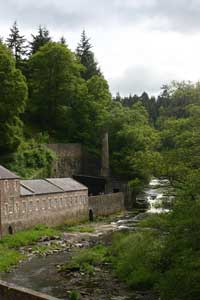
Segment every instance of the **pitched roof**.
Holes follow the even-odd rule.
[[[20,188],[20,195],[23,196],[28,196],[33,195],[33,192],[21,185]]]
[[[21,185],[21,189],[20,192],[22,196],[36,195],[47,194],[57,193],[61,193],[69,191],[74,191],[87,190],[87,187],[83,185],[71,178],[51,178],[49,179],[42,179],[26,180],[22,180],[20,181]]]
[[[3,179],[18,179],[19,177],[15,174],[7,169],[1,165],[0,166],[0,180]]]
[[[50,178],[46,180],[53,184],[61,189],[66,192],[68,191],[87,190],[87,187],[82,184],[71,178]]]
[[[26,188],[29,190],[33,191],[34,194],[42,194],[57,193],[64,192],[61,189],[53,185],[44,179],[34,179],[32,180],[21,180],[21,184]]]

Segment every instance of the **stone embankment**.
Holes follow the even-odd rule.
[[[5,282],[0,280],[0,299],[3,300],[58,300],[58,298],[53,297],[39,292],[33,291],[33,290],[17,286],[17,285],[10,283]]]

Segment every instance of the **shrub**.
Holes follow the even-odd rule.
[[[127,283],[130,287],[140,289],[148,289],[153,287],[156,282],[158,282],[160,275],[160,265],[161,251],[163,247],[162,241],[157,233],[147,232],[140,232],[135,233],[131,233],[125,236],[121,235],[116,235],[114,239],[111,251],[113,257],[112,261],[113,261],[114,268],[119,278]]]
[[[19,175],[24,178],[43,177],[47,177],[51,175],[52,171],[52,164],[56,157],[55,153],[43,144],[38,143],[33,139],[28,142],[25,142],[20,145],[17,152],[10,158],[9,163],[6,164],[7,167],[18,174]]]

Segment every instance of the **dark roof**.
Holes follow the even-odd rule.
[[[26,196],[33,195],[33,192],[21,185],[20,188],[20,195],[22,196]]]
[[[59,188],[53,185],[44,179],[35,179],[33,180],[21,180],[21,184],[26,188],[29,190],[33,191],[34,194],[44,194],[55,193],[59,193],[63,191]]]
[[[51,178],[49,179],[44,179],[26,180],[22,180],[20,181],[21,185],[21,196],[38,195],[43,194],[62,193],[68,191],[74,191],[87,190],[87,187],[75,181],[74,179],[70,178]]]
[[[7,169],[0,165],[0,180],[3,179],[16,179],[20,178],[18,176]]]
[[[85,190],[87,190],[87,187],[82,184],[71,178],[51,178],[46,180],[49,180],[47,181],[55,185],[60,188],[64,191],[66,192],[67,191]]]

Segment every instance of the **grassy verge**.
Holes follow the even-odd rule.
[[[32,229],[19,232],[13,235],[9,235],[4,237],[3,238],[0,242],[0,272],[7,271],[11,266],[15,265],[21,260],[25,257],[20,253],[19,248],[23,246],[32,245],[34,245],[41,237],[46,236],[51,236],[60,235],[60,232],[58,230],[42,225],[37,225]]]

